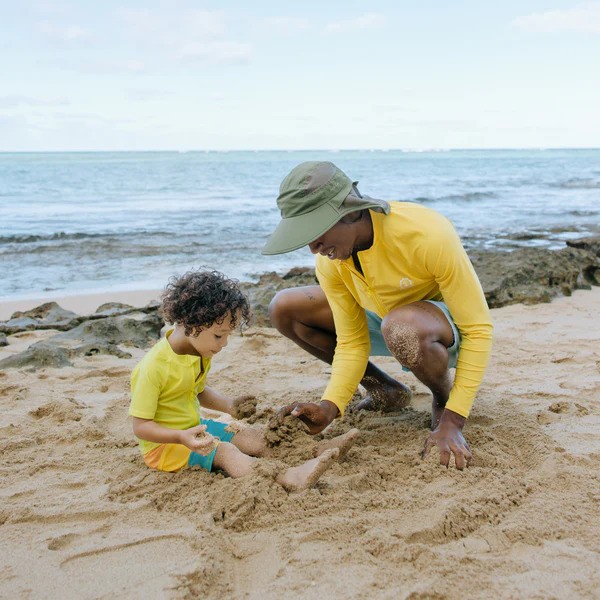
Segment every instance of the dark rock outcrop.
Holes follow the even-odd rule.
[[[6,358],[0,361],[0,368],[19,367],[29,366],[34,368],[49,367],[60,367],[72,365],[71,359],[77,356],[91,356],[97,354],[108,354],[128,359],[132,355],[121,349],[118,345],[146,348],[159,339],[161,330],[164,324],[157,311],[147,312],[128,312],[124,315],[87,320],[68,331],[57,334],[44,341],[33,344],[25,351]]]
[[[147,347],[159,338],[164,322],[158,311],[159,305],[156,301],[140,310],[125,304],[111,303],[100,306],[93,315],[81,316],[65,310],[55,303],[49,302],[29,311],[14,313],[9,321],[0,323],[0,345],[6,344],[6,335],[30,329],[58,329],[64,331],[44,341],[32,345],[26,351],[0,361],[0,368],[25,366],[54,367],[69,365],[73,356],[89,356],[101,353],[124,357],[130,355],[119,346]],[[593,285],[600,285],[600,235],[567,242],[567,247],[559,250],[528,248],[506,251],[491,251],[473,250],[468,254],[480,279],[489,306],[496,307],[517,303],[530,304],[549,301],[558,295],[570,295],[574,289],[588,289]],[[317,284],[313,268],[296,268],[281,276],[274,272],[262,274],[256,283],[241,282],[241,287],[248,296],[254,315],[254,325],[269,326],[268,306],[275,294],[282,289]]]
[[[549,302],[554,297],[562,295],[568,296],[576,289],[590,289],[592,285],[600,285],[600,257],[587,250],[570,247],[555,251],[535,248],[518,249],[511,252],[490,252],[474,251],[469,255],[479,277],[489,306],[493,308],[516,303],[532,304],[542,302]]]
[[[276,293],[283,289],[318,284],[313,268],[293,268],[289,272],[282,276],[274,272],[265,273],[261,275],[258,282],[254,283],[242,282],[240,286],[244,292],[248,296],[253,313],[253,324],[259,326],[271,326],[268,315],[268,307],[270,302]]]
[[[4,322],[0,322],[0,331],[9,334],[13,334],[21,331],[39,329],[55,329],[65,331],[71,329],[81,322],[84,318],[71,311],[66,310],[61,307],[55,302],[48,302],[28,311],[18,311],[14,313],[9,321]]]
[[[55,335],[50,340],[57,342],[64,340],[79,340],[87,344],[96,345],[111,344],[115,345],[120,344],[142,348],[147,347],[154,341],[160,337],[160,332],[164,324],[162,319],[157,312],[149,313],[136,312],[118,316],[85,321],[76,327],[66,332]]]

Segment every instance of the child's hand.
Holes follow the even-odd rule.
[[[256,413],[258,400],[255,396],[249,395],[246,395],[236,398],[232,402],[232,408],[229,412],[234,418],[239,419],[248,418]]]
[[[206,425],[199,425],[189,429],[181,431],[181,443],[194,452],[204,455],[210,454],[216,445],[216,439],[211,435],[206,432]]]

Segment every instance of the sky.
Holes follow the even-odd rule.
[[[393,1],[202,1],[198,0],[86,1],[0,0],[0,151],[354,149],[505,148],[600,147],[600,2],[506,0],[502,2],[449,0]]]

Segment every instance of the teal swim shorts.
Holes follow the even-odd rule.
[[[226,431],[228,425],[211,419],[201,419],[201,424],[207,426],[206,432],[217,438],[223,442],[228,442],[233,438],[235,434],[234,432]],[[216,451],[216,447],[211,453],[206,456],[195,452],[191,452],[188,461],[188,466],[198,466],[208,471],[212,471],[213,462]]]
[[[376,314],[366,309],[367,319],[369,330],[371,348],[370,353],[371,356],[392,356],[392,355],[386,344],[383,336],[381,332],[381,327],[382,319]],[[452,369],[456,367],[461,340],[460,334],[445,303],[440,301],[426,300],[439,308],[445,315],[452,329],[454,336],[453,344],[448,348],[449,362],[448,367]],[[404,371],[411,371],[407,367],[402,366]]]

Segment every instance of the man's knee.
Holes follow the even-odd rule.
[[[383,336],[388,347],[392,353],[404,367],[411,368],[419,364],[423,353],[423,347],[426,337],[424,334],[421,320],[416,312],[409,307],[402,307],[391,312],[382,320],[381,329]]]
[[[293,298],[294,289],[286,289],[277,292],[269,304],[268,311],[269,318],[274,327],[279,329],[289,322],[292,314]]]

